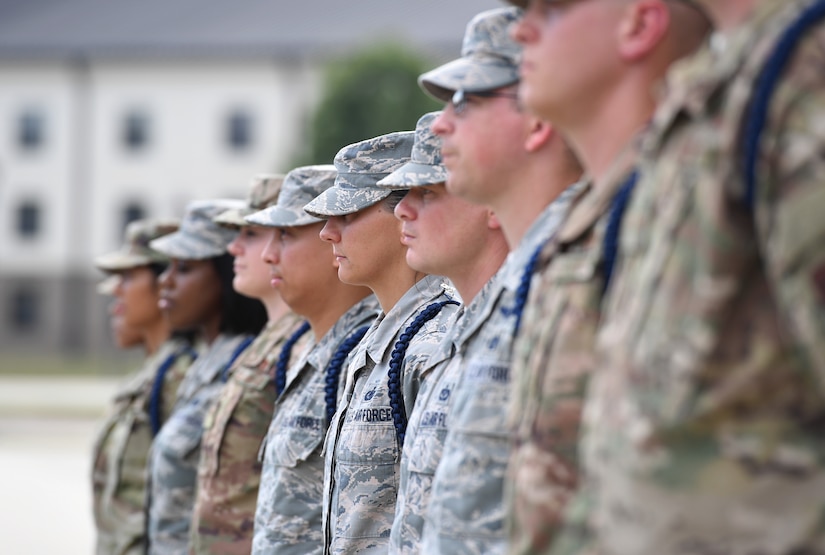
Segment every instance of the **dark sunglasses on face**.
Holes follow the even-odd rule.
[[[518,99],[517,93],[513,92],[487,91],[471,92],[473,93],[466,92],[462,89],[459,89],[454,92],[450,101],[453,110],[456,115],[461,115],[464,111],[465,113],[468,102],[471,97],[491,98],[508,98],[516,100]]]

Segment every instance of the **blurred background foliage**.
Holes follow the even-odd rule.
[[[327,67],[322,99],[312,118],[309,128],[309,143],[306,151],[299,156],[294,166],[331,163],[335,155],[343,146],[369,138],[396,131],[413,130],[418,118],[425,113],[442,108],[441,104],[428,96],[417,86],[417,77],[437,64],[431,60],[425,59],[399,44],[388,42],[370,46],[349,57],[333,61]]]

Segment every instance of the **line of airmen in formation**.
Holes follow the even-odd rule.
[[[179,226],[144,221],[130,225],[123,250],[98,258],[97,266],[115,276],[112,323],[122,345],[141,342],[150,354],[145,366],[119,395],[96,448],[93,468],[97,553],[306,553],[799,554],[825,554],[825,218],[825,48],[822,0],[510,0],[514,6],[483,12],[468,24],[460,57],[419,77],[423,90],[446,104],[444,110],[422,116],[414,132],[395,132],[341,148],[332,165],[309,166],[254,180],[247,201],[210,200],[190,203]],[[786,59],[768,72],[779,50]],[[765,98],[763,118],[751,113]]]

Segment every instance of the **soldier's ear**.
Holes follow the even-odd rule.
[[[528,124],[528,133],[525,142],[524,147],[526,151],[531,153],[537,151],[550,142],[550,140],[555,133],[554,127],[549,123],[543,120],[530,116]]]
[[[502,228],[496,214],[492,210],[488,210],[487,223],[489,229],[497,230]]]
[[[638,0],[627,5],[617,30],[618,52],[621,58],[626,62],[630,63],[645,58],[657,49],[666,36],[671,22],[669,9],[663,0]]]

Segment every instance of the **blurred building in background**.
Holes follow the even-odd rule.
[[[286,2],[277,0],[0,0],[0,352],[90,353],[110,348],[104,304],[93,288],[101,276],[92,266],[93,256],[118,247],[125,224],[136,218],[178,216],[189,199],[245,195],[249,179],[256,173],[286,170],[306,136],[306,124],[320,95],[322,66],[332,57],[390,37],[439,62],[457,56],[465,25],[476,12],[502,5],[495,0],[419,0],[395,3],[384,0]]]

